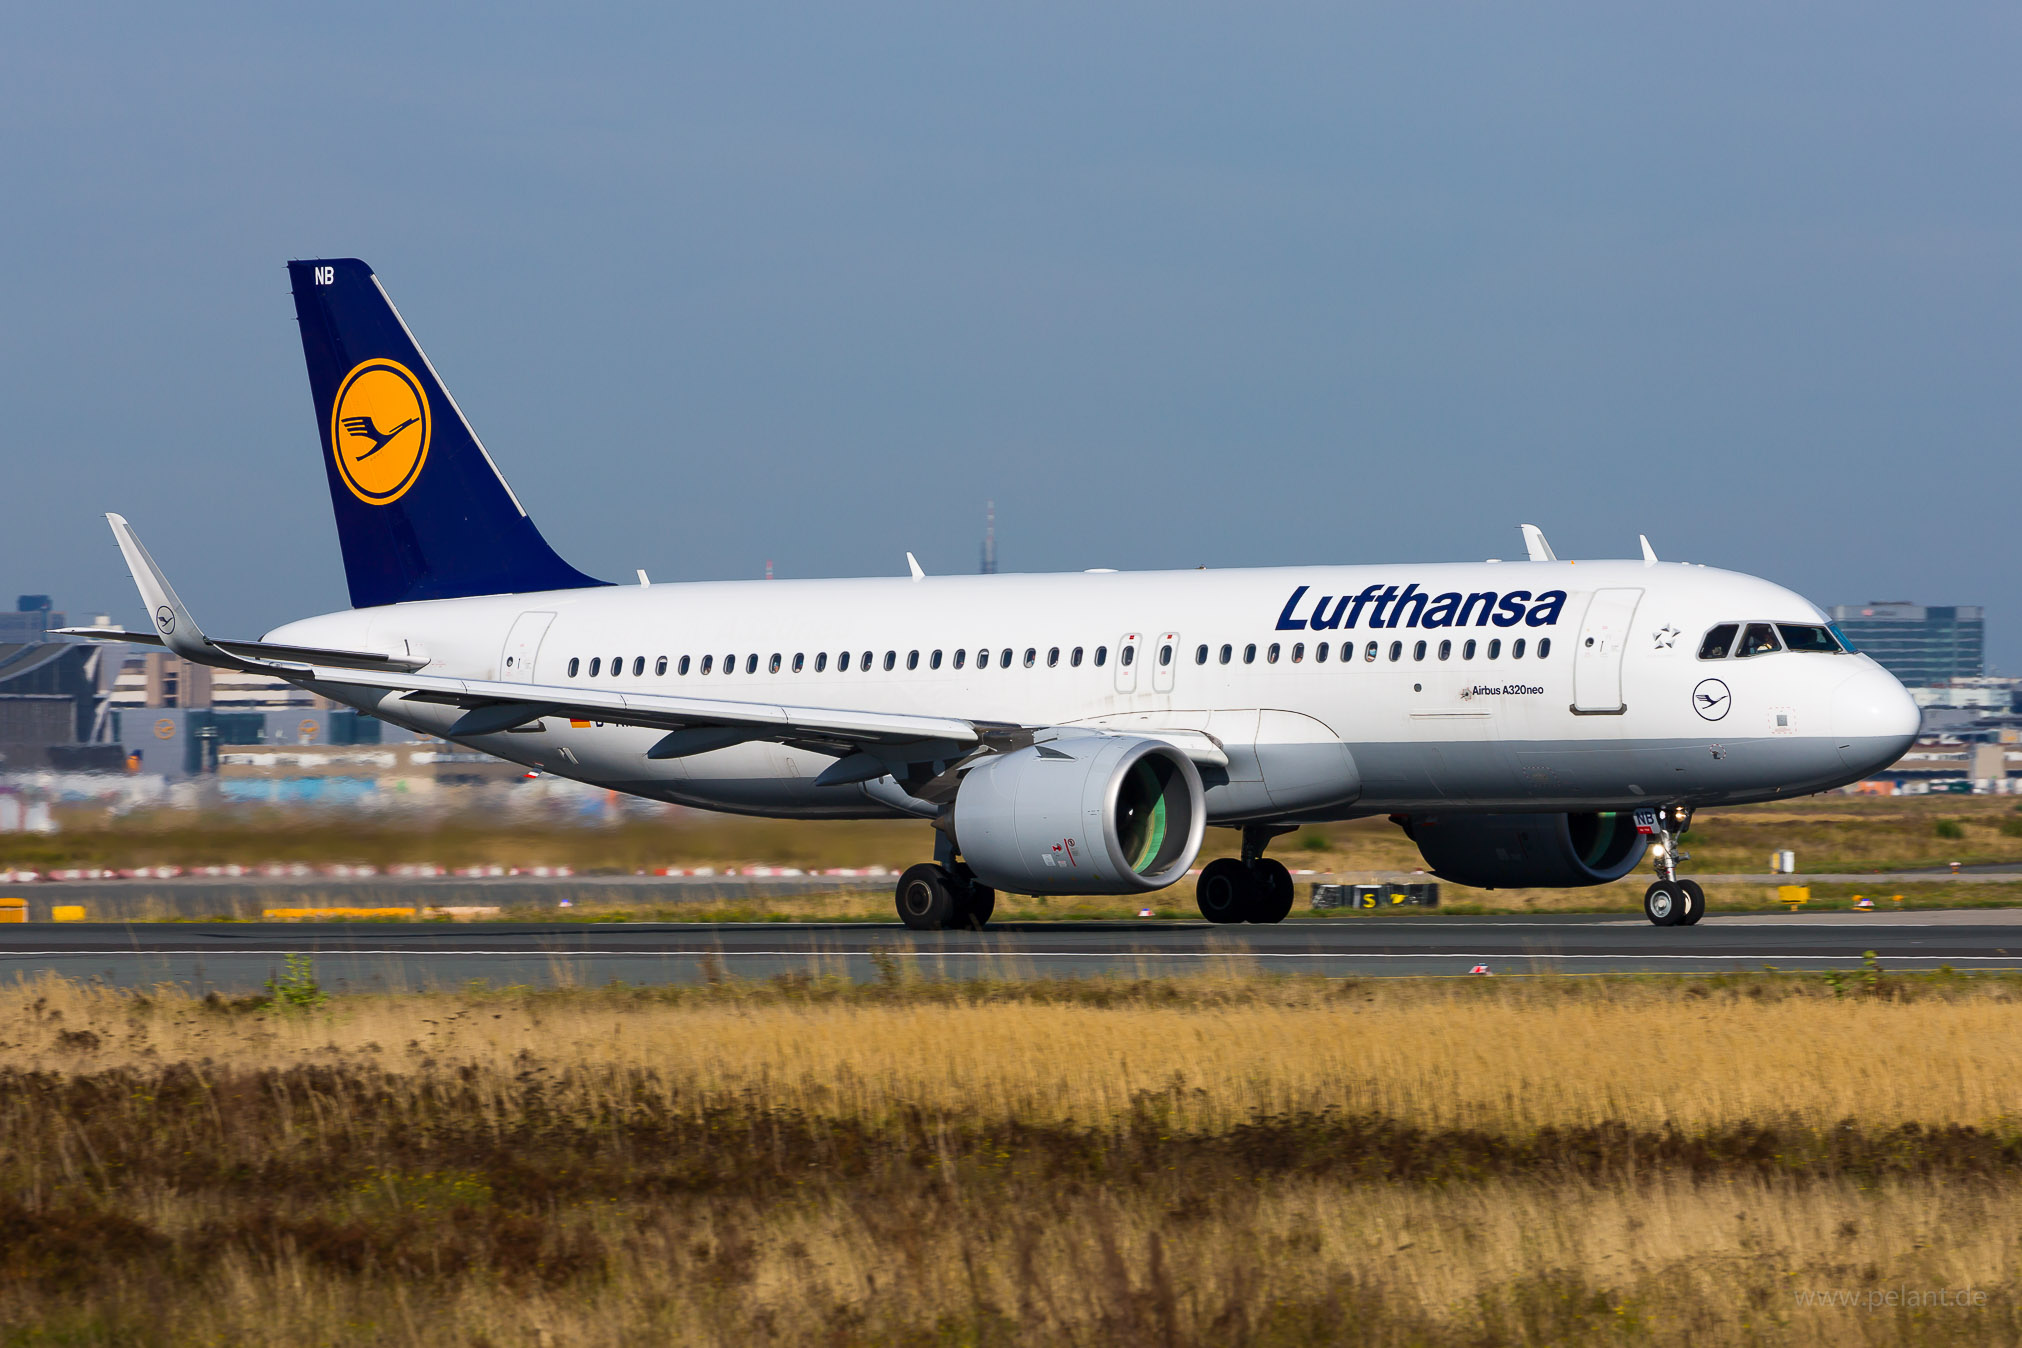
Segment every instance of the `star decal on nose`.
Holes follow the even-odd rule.
[[[1676,637],[1682,633],[1669,623],[1653,632],[1654,648],[1659,649],[1670,649],[1674,647]]]

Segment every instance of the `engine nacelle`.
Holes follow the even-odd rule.
[[[1077,734],[982,760],[962,778],[953,807],[953,831],[963,860],[983,884],[1017,894],[1138,894],[1167,886],[1185,876],[1201,845],[1206,818],[1203,783],[1191,760],[1170,744],[1146,738]]]
[[[1579,887],[1609,883],[1629,873],[1643,857],[1648,839],[1637,831],[1631,811],[1575,814],[1416,814],[1400,820],[1434,874],[1455,883],[1482,888],[1545,887]]]

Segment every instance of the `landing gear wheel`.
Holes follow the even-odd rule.
[[[907,927],[914,930],[937,931],[953,925],[958,913],[955,882],[946,869],[938,863],[919,863],[907,869],[898,882],[895,897],[898,915]]]
[[[955,910],[949,926],[961,930],[981,930],[987,925],[994,911],[995,890],[957,875],[951,879],[951,886],[956,899]]]
[[[1646,891],[1644,901],[1646,915],[1652,924],[1660,926],[1679,926],[1685,919],[1689,901],[1680,883],[1660,881],[1651,884]]]
[[[1196,900],[1201,914],[1208,922],[1220,924],[1239,923],[1248,920],[1255,903],[1256,888],[1250,868],[1236,858],[1221,858],[1204,867],[1197,883]]]
[[[1251,908],[1247,921],[1254,924],[1274,924],[1282,922],[1290,913],[1295,903],[1295,884],[1287,868],[1275,859],[1264,858],[1257,861],[1251,869],[1253,892]]]
[[[1676,887],[1684,892],[1688,899],[1689,904],[1684,915],[1679,920],[1678,925],[1696,925],[1705,914],[1708,905],[1703,889],[1697,882],[1687,879],[1676,881]]]

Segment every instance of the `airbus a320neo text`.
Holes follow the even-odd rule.
[[[833,580],[612,585],[575,570],[539,534],[370,268],[354,258],[290,263],[293,294],[352,608],[287,624],[255,642],[206,637],[123,518],[109,517],[156,630],[72,629],[81,635],[158,644],[196,663],[270,674],[388,721],[540,770],[663,801],[778,818],[917,817],[933,852],[897,882],[898,915],[916,929],[981,927],[996,894],[1140,894],[1188,876],[1209,825],[1241,830],[1241,854],[1201,869],[1195,899],[1210,922],[1280,922],[1294,904],[1291,875],[1264,851],[1272,837],[1308,823],[1386,814],[1406,831],[1436,875],[1471,886],[1587,886],[1618,880],[1652,854],[1657,874],[1644,903],[1652,923],[1690,926],[1706,911],[1702,889],[1676,874],[1677,840],[1695,808],[1804,795],[1856,780],[1895,761],[1914,739],[1919,714],[1904,689],[1801,596],[1761,578],[1657,558],[1645,540],[1640,560],[1563,561],[1526,525],[1527,561],[1047,575],[925,576]]]

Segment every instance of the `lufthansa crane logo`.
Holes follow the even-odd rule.
[[[1722,720],[1731,708],[1731,695],[1728,687],[1721,679],[1710,678],[1699,681],[1692,693],[1693,710],[1704,719],[1714,721]]]
[[[377,357],[360,363],[346,375],[332,404],[330,438],[334,462],[348,489],[362,501],[376,506],[391,503],[405,493],[419,476],[427,457],[432,429],[429,402],[418,379],[408,368],[394,361]]]

